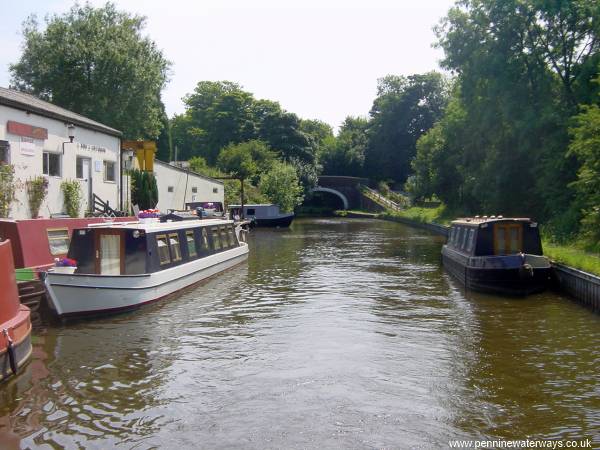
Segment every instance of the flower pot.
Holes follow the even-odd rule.
[[[59,267],[54,267],[53,271],[56,273],[62,273],[69,274],[73,274],[77,268],[78,267],[61,266]]]

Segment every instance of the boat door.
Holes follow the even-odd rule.
[[[124,271],[124,237],[121,230],[97,230],[95,236],[96,262],[96,273],[103,275],[121,275]]]
[[[503,255],[516,254],[522,251],[522,232],[523,232],[521,223],[498,223],[494,225],[494,251],[496,255]]]

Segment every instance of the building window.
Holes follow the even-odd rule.
[[[216,188],[213,188],[213,193],[218,193],[218,188],[214,187]]]
[[[176,234],[169,234],[169,244],[171,251],[172,262],[173,261],[178,261],[182,259],[180,245],[179,240],[179,236]]]
[[[192,230],[188,230],[187,232],[186,230],[186,235],[187,245],[189,257],[195,257],[197,254],[196,245],[194,237],[194,233]]]
[[[168,186],[168,192],[170,193],[174,192],[174,187],[172,186]]]
[[[10,162],[9,153],[10,145],[8,141],[0,140],[0,164],[4,163],[5,164],[9,164]]]
[[[156,237],[159,257],[161,265],[170,263],[170,258],[166,235],[160,235]]]
[[[192,187],[192,193],[197,193],[197,187]]]
[[[113,161],[104,161],[104,181],[114,182],[116,181],[115,166],[115,162]]]
[[[69,244],[70,242],[67,228],[62,229],[47,229],[47,234],[50,252],[53,256],[60,255],[64,255],[68,253]]]
[[[57,153],[43,152],[43,174],[51,176],[61,177],[61,155]]]

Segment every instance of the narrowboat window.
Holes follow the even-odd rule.
[[[463,249],[463,251],[466,247],[467,235],[467,229],[465,228],[462,229],[463,232],[461,238],[462,236],[461,245],[461,249]]]
[[[190,257],[195,257],[197,254],[196,245],[194,237],[194,233],[192,230],[188,230],[187,232],[186,230],[186,237],[187,243],[188,253]]]
[[[233,226],[230,225],[228,228],[228,232],[229,242],[230,246],[232,247],[236,245],[235,239],[235,235],[234,231]]]
[[[209,250],[209,246],[207,232],[206,228],[202,228],[201,235],[201,247],[203,251],[207,251]]]
[[[170,263],[170,258],[166,235],[160,235],[156,237],[156,238],[160,263],[161,265]]]
[[[462,229],[459,227],[457,227],[455,234],[455,243],[454,241],[455,247],[457,247],[458,249],[460,240]]]
[[[178,261],[182,259],[180,245],[179,240],[179,236],[176,234],[169,234],[169,245],[170,245],[172,261]]]
[[[220,233],[221,241],[223,248],[227,248],[229,245],[227,233],[227,231],[225,227],[220,227]]]
[[[221,249],[220,237],[219,236],[219,231],[217,227],[215,227],[211,229],[211,230],[213,245],[214,250],[218,250]]]
[[[474,229],[470,229],[468,235],[467,246],[466,250],[470,253],[473,247],[475,231]]]
[[[247,215],[255,215],[256,213],[254,208],[250,208],[252,209],[247,209]]]
[[[509,233],[510,238],[509,243],[509,252],[512,254],[517,253],[521,250],[520,247],[520,227],[516,226],[511,226],[509,229]]]
[[[450,244],[454,245],[455,241],[456,229],[455,227],[452,227],[450,231],[450,233],[449,240]]]
[[[503,227],[497,227],[496,230],[496,254],[506,254],[506,243],[505,228]]]
[[[48,229],[47,234],[49,245],[50,253],[53,255],[62,255],[68,253],[69,245],[70,239],[69,241],[68,229]]]

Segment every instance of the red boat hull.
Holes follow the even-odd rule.
[[[0,381],[16,374],[31,356],[31,328],[30,311],[28,307],[20,304],[19,300],[10,241],[1,241],[0,246]]]

